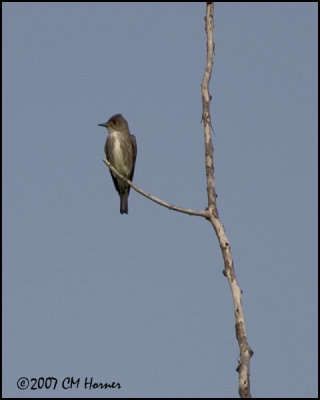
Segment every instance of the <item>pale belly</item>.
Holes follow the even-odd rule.
[[[112,153],[113,163],[113,164],[118,171],[122,174],[126,176],[129,176],[131,172],[131,165],[127,165],[129,164],[124,162],[128,161],[124,156],[120,143],[120,142],[116,136],[115,139]]]

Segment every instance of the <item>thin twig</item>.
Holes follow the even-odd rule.
[[[128,184],[136,191],[142,195],[153,201],[158,204],[171,210],[195,216],[200,216],[205,218],[209,218],[209,212],[206,210],[197,210],[189,209],[177,206],[174,205],[166,202],[150,194],[141,189],[126,178],[115,169],[110,163],[107,159],[103,159],[102,161],[106,164],[109,169],[113,171],[116,175],[122,179]]]

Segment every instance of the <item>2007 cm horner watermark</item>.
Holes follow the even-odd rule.
[[[96,390],[113,389],[121,389],[121,385],[119,382],[111,381],[100,382],[95,380],[93,377],[78,378],[72,377],[67,377],[60,379],[53,377],[42,377],[34,378],[20,377],[17,381],[17,387],[21,390],[27,390],[25,389],[34,390],[54,390],[57,388],[61,388],[65,390],[74,389]]]

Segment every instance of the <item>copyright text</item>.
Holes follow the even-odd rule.
[[[121,389],[121,386],[119,382],[111,381],[103,381],[105,382],[96,381],[93,377],[79,378],[71,377],[67,377],[60,379],[53,377],[42,377],[34,378],[20,377],[17,381],[17,387],[21,390],[54,390],[57,388],[61,388],[65,390],[74,389],[96,390],[115,389]]]

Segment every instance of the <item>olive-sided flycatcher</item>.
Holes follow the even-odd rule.
[[[106,127],[108,131],[108,136],[106,141],[104,150],[108,161],[124,176],[131,181],[133,177],[135,165],[137,150],[136,140],[135,136],[130,134],[128,123],[121,114],[116,114],[109,119],[106,123],[98,124],[98,126]],[[128,198],[130,190],[130,186],[117,176],[110,170],[114,185],[120,196],[120,214],[128,214]]]

